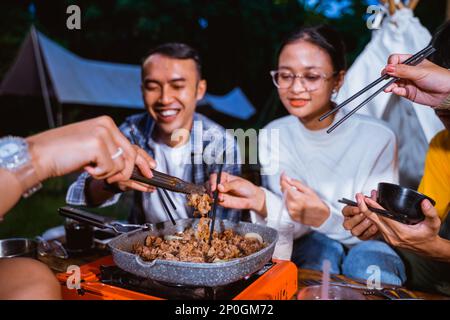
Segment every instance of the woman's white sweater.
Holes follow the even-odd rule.
[[[395,136],[393,132],[377,119],[355,114],[330,134],[326,133],[327,128],[316,131],[309,130],[304,127],[298,118],[290,115],[273,121],[266,126],[259,136],[259,159],[262,165],[263,185],[265,190],[268,219],[276,219],[281,209],[282,201],[282,195],[280,185],[280,176],[283,171],[290,177],[299,180],[314,190],[330,209],[330,216],[322,225],[317,228],[306,226],[295,222],[295,239],[313,230],[320,232],[346,245],[356,244],[359,240],[343,227],[344,218],[341,211],[344,205],[336,201],[344,197],[352,200],[357,192],[362,192],[369,196],[372,189],[376,189],[379,182],[387,182],[398,183],[397,149]],[[281,219],[292,221],[287,211],[283,210]],[[252,211],[252,220],[256,222],[264,220]],[[334,119],[334,123],[342,117],[340,111]],[[278,133],[279,139],[275,139]]]

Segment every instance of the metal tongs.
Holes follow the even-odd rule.
[[[102,216],[76,208],[65,206],[58,209],[60,215],[68,218],[94,226],[101,229],[112,229],[115,233],[120,234],[127,232],[130,228],[133,229],[138,229],[149,230],[152,228],[152,224],[146,223],[141,225],[135,224],[127,224],[114,221],[110,218]]]
[[[327,133],[330,133],[346,120],[388,87],[392,84],[399,80],[401,78],[394,77],[362,102],[327,130]],[[392,77],[387,74],[385,74],[349,98],[319,118],[319,121],[323,121],[327,117],[336,112],[346,105],[378,84]],[[402,63],[404,64],[414,66],[421,62],[436,51],[436,50],[431,44],[425,48],[409,58]]]
[[[131,179],[142,183],[165,189],[176,192],[188,194],[196,193],[199,194],[203,194],[207,192],[205,186],[195,184],[187,182],[179,178],[154,170],[152,170],[153,176],[151,179],[145,177],[135,168],[132,174]]]
[[[153,176],[151,179],[145,177],[138,171],[140,170],[135,167],[132,174],[131,179],[142,183],[165,189],[176,192],[188,194],[196,193],[201,194],[206,193],[206,188],[203,186],[190,183],[176,177],[154,170],[152,170]],[[140,147],[138,141],[134,132],[133,126],[130,131],[131,138],[131,142],[136,145]],[[174,208],[173,203],[167,193],[165,192],[166,195]]]

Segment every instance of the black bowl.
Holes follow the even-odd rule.
[[[424,199],[428,199],[434,207],[435,203],[433,199],[414,190],[390,183],[378,183],[378,191],[377,202],[388,211],[387,217],[406,224],[416,224],[424,220],[424,215],[421,208],[421,203]]]

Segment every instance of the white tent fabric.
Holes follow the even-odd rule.
[[[385,65],[390,54],[395,53],[409,53],[414,54],[428,45],[431,39],[431,35],[428,31],[413,14],[412,10],[405,8],[397,10],[393,16],[389,16],[384,19],[380,30],[374,31],[372,39],[355,61],[347,73],[345,82],[338,94],[336,101],[338,103],[343,101],[380,76],[380,72]],[[429,142],[436,133],[443,129],[443,126],[439,119],[431,108],[413,103],[411,103],[427,140]],[[382,93],[357,112],[374,116],[378,118],[382,118],[392,94]],[[363,100],[377,89],[374,88],[344,108],[347,112],[358,104],[356,103]]]
[[[56,96],[61,103],[66,103],[96,105],[124,107],[127,108],[143,108],[142,98],[140,90],[140,69],[138,65],[130,65],[97,61],[84,59],[63,48],[39,32],[39,40],[43,55],[55,92]]]
[[[2,81],[0,87],[0,95],[35,95],[40,94],[39,76],[37,72],[34,48],[40,48],[46,69],[46,75],[50,83],[50,95],[54,97],[61,103],[105,106],[144,109],[140,88],[140,66],[98,61],[81,58],[51,40],[40,32],[36,32],[39,46],[34,46],[33,39],[30,33],[23,43],[15,62]],[[229,94],[222,96],[207,94],[199,104],[209,104],[214,110],[239,119],[247,119],[255,113],[255,109],[243,92],[239,88],[235,88]]]

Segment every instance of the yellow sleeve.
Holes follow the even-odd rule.
[[[449,131],[444,130],[436,135],[431,142],[426,158],[425,163],[424,175],[421,181],[418,191],[430,197],[436,201],[436,205],[435,206],[441,219],[444,220],[450,209],[450,136]]]

